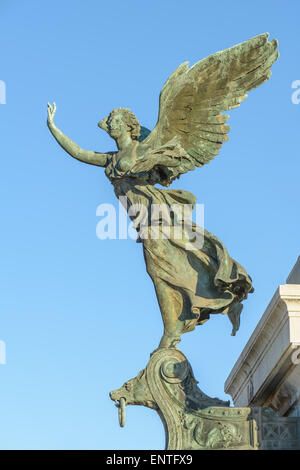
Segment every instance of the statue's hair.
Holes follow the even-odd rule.
[[[123,118],[131,133],[131,138],[134,140],[138,140],[140,136],[140,125],[137,118],[134,113],[129,110],[129,109],[124,108],[120,107],[122,108],[117,108],[112,110],[109,116],[110,117],[111,117],[115,114],[117,114],[121,113]]]

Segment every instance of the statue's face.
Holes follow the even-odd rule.
[[[115,112],[112,116],[110,113],[109,117],[105,118],[101,121],[97,125],[104,130],[109,133],[109,134],[112,138],[117,139],[124,133],[128,131],[127,126],[125,122],[121,113],[117,113]]]
[[[127,132],[127,126],[123,119],[122,114],[120,113],[115,113],[112,115],[110,115],[107,121],[108,132],[112,138],[117,139],[122,135]]]

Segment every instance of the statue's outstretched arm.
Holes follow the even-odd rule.
[[[54,118],[56,110],[56,106],[54,102],[52,107],[48,102],[48,117],[47,124],[49,129],[56,140],[63,149],[70,155],[74,158],[82,162],[98,166],[105,167],[108,162],[108,154],[98,153],[97,152],[84,150],[75,143],[58,129],[54,123]]]

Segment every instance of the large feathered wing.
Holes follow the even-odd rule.
[[[136,170],[142,171],[158,165],[169,168],[168,184],[177,176],[198,166],[206,164],[218,154],[223,142],[228,140],[227,134],[230,128],[226,123],[228,116],[221,113],[239,106],[247,96],[247,92],[259,86],[270,78],[272,64],[278,59],[277,40],[268,41],[269,34],[265,33],[228,49],[215,53],[200,61],[190,68],[187,62],[180,65],[170,77],[163,87],[160,95],[158,120],[155,128],[141,144],[141,150],[147,150],[147,158],[143,158],[137,162]]]

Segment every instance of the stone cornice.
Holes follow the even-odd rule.
[[[272,379],[276,374],[281,377],[287,373],[287,366],[293,366],[292,361],[287,361],[287,357],[291,354],[291,350],[300,345],[300,285],[296,284],[287,284],[279,286],[255,329],[233,368],[225,383],[225,392],[230,394],[235,404],[239,406],[247,406],[255,400],[259,400],[258,396]]]

